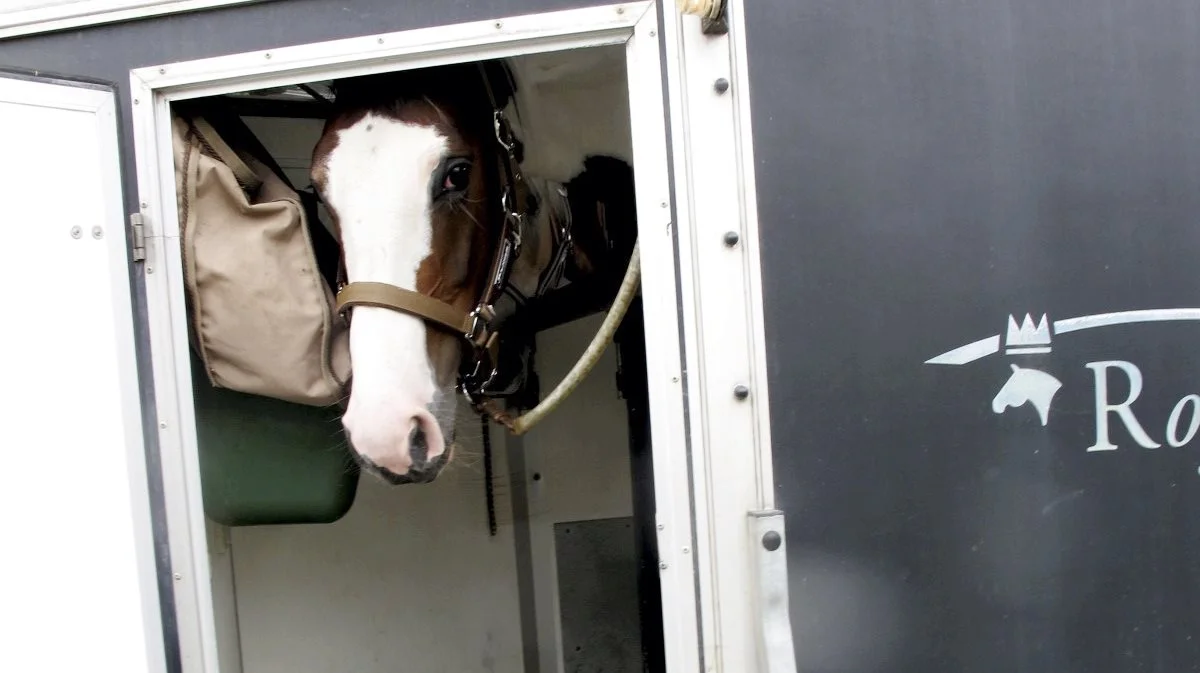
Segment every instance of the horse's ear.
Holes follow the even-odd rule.
[[[479,64],[482,69],[483,76],[487,77],[498,107],[503,108],[513,99],[517,90],[517,85],[511,69],[506,60],[499,59],[482,61]]]

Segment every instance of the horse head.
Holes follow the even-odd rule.
[[[1036,369],[1020,367],[1010,363],[1012,374],[993,399],[992,408],[994,413],[1001,414],[1009,407],[1018,407],[1028,403],[1034,407],[1043,426],[1047,425],[1051,402],[1062,385],[1058,379],[1051,375]]]
[[[435,478],[449,460],[461,378],[487,347],[467,337],[478,323],[471,320],[496,292],[497,268],[509,263],[505,284],[528,296],[544,283],[543,271],[556,259],[550,220],[570,214],[570,206],[549,198],[543,185],[517,168],[523,148],[515,137],[499,138],[496,113],[514,96],[515,84],[504,67],[493,61],[361,77],[335,83],[336,105],[314,150],[311,180],[330,213],[342,247],[344,286],[338,301],[369,285],[402,295],[398,311],[397,303],[358,301],[347,309],[350,320],[349,350],[354,374],[342,422],[352,451],[365,470],[393,483],[426,482]],[[523,202],[518,223],[513,219],[513,200]],[[572,258],[577,273],[582,255],[577,244]]]

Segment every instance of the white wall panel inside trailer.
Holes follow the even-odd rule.
[[[398,670],[522,673],[523,666],[513,533],[507,500],[507,477],[497,475],[497,514],[500,525],[496,537],[489,536],[478,425],[467,417],[460,425],[462,455],[433,484],[390,486],[364,474],[355,504],[344,518],[334,524],[234,528],[231,536],[243,669],[247,673],[293,673],[303,671],[353,671],[357,673],[391,673]],[[494,464],[506,463],[499,450]]]
[[[530,541],[541,672],[552,673],[563,670],[558,596],[559,572],[556,563],[554,527],[555,523],[632,516],[632,501],[627,413],[616,389],[616,346],[609,346],[590,374],[554,413],[523,437],[528,495]],[[537,367],[544,395],[570,370],[599,326],[604,316],[592,316],[538,334]],[[636,573],[632,558],[628,572]]]

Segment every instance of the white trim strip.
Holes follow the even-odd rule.
[[[74,2],[54,3],[44,6],[4,12],[0,12],[0,39],[127,21],[175,13],[190,12],[226,6],[256,3],[262,0],[78,0]]]

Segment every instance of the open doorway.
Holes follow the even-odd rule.
[[[653,14],[631,18],[608,8],[618,19],[583,37],[563,16],[550,32],[565,44],[535,38],[505,54],[517,75],[565,69],[573,74],[553,81],[563,87],[590,77],[622,95],[605,98],[613,115],[608,138],[624,148],[633,188],[627,205],[641,235],[644,285],[617,338],[585,383],[543,425],[514,442],[493,424],[485,431],[468,409],[455,420],[458,453],[431,484],[392,486],[363,471],[340,439],[336,413],[307,411],[214,389],[186,348],[187,316],[171,166],[163,130],[179,109],[217,105],[244,122],[298,192],[308,190],[313,152],[324,126],[321,99],[332,81],[387,72],[386,64],[361,53],[317,69],[303,51],[274,53],[258,78],[199,62],[147,70],[141,83],[147,100],[137,121],[143,205],[164,227],[153,236],[161,284],[150,311],[161,319],[151,338],[176,350],[156,348],[156,381],[177,396],[179,427],[175,457],[163,466],[190,489],[169,490],[172,555],[190,560],[195,573],[176,576],[192,592],[176,603],[182,630],[191,630],[193,650],[223,670],[391,670],[396,651],[419,670],[664,670],[664,641],[689,622],[663,631],[665,614],[694,615],[695,606],[662,603],[657,548],[665,536],[687,536],[690,531],[660,524],[688,512],[686,492],[657,502],[655,471],[672,462],[686,471],[679,392],[677,338],[646,340],[646,333],[677,334],[671,240],[643,235],[670,217],[656,44],[635,45],[637,30],[654,31]],[[507,399],[525,407],[559,379],[593,334],[616,285],[608,278],[570,288],[569,300],[548,301],[523,328],[522,372]],[[471,54],[430,51],[425,59],[393,57],[392,68],[409,69],[472,61]],[[577,133],[561,111],[546,109],[543,128]],[[288,482],[286,464],[311,477],[304,489],[276,487]],[[673,441],[650,453],[652,425]],[[208,538],[180,534],[203,520]],[[285,456],[303,438],[306,451],[290,463]],[[332,220],[328,209],[315,206],[318,227]],[[159,392],[160,407],[173,401]]]

